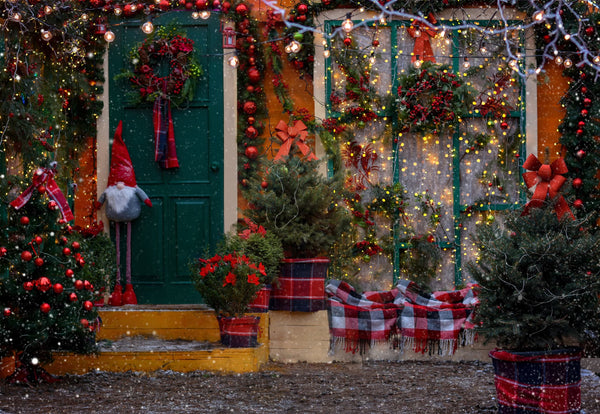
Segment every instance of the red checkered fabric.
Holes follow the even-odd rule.
[[[153,118],[155,141],[155,161],[159,163],[160,167],[164,169],[178,168],[179,164],[176,151],[174,128],[171,112],[171,105],[170,100],[158,97],[155,102],[153,112]]]
[[[554,351],[542,354],[530,352],[514,353],[501,350],[495,350],[489,353],[494,363],[495,375],[495,382],[500,414],[514,414],[547,413],[558,414],[579,413],[581,408],[581,371],[580,366],[581,354],[577,349]]]
[[[271,285],[266,285],[257,293],[256,297],[249,305],[249,312],[268,312],[269,308],[270,295],[272,289]]]
[[[247,316],[241,317],[218,317],[222,345],[226,346],[233,347],[256,347],[258,343],[258,325],[261,317]]]
[[[471,344],[474,340],[474,326],[470,320],[474,308],[478,302],[475,289],[472,285],[451,295],[447,292],[437,292],[431,295],[421,293],[415,283],[408,281],[401,281],[395,289],[383,292],[367,292],[361,295],[356,292],[352,286],[342,281],[331,281],[325,289],[329,295],[330,317],[330,332],[334,343],[343,342],[347,351],[362,352],[374,343],[391,341],[403,347],[408,346],[417,352],[436,351],[441,354],[453,354],[459,344]],[[455,303],[444,302],[437,299],[454,298],[462,297],[462,301]]]
[[[325,281],[329,260],[327,259],[287,259],[282,262],[281,273],[276,284],[273,287],[270,300],[270,310],[276,310],[308,312],[312,312],[326,309]]]

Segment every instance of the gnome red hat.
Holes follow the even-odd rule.
[[[112,146],[111,159],[111,165],[107,187],[114,186],[117,182],[122,181],[126,186],[135,187],[136,183],[135,175],[132,163],[126,146],[122,138],[122,121],[120,121],[115,132]]]

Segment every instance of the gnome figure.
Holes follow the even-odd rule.
[[[117,267],[116,284],[114,290],[109,299],[109,304],[115,306],[126,304],[137,304],[137,299],[131,283],[131,221],[139,217],[143,203],[152,208],[152,203],[144,191],[137,186],[133,166],[127,149],[122,138],[122,121],[120,121],[115,132],[111,156],[111,166],[106,190],[101,194],[97,205],[99,209],[106,202],[105,214],[108,219],[115,222],[116,255]],[[120,268],[120,222],[127,222],[126,277],[126,284],[124,293],[122,290]]]

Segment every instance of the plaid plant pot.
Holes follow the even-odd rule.
[[[530,414],[549,413],[558,414],[579,413],[581,408],[581,371],[580,367],[581,353],[577,347],[547,352],[512,352],[501,350],[494,350],[490,352],[495,372],[495,382],[499,407],[498,414]]]
[[[260,317],[249,316],[237,317],[223,317],[219,316],[218,318],[221,340],[222,345],[232,348],[243,348],[256,347],[258,344],[258,329]]]
[[[271,294],[269,309],[274,310],[312,312],[326,309],[325,281],[329,264],[328,258],[313,258],[311,259],[284,259],[282,262],[281,273],[278,279],[278,283],[273,287]]]
[[[257,294],[256,298],[249,304],[249,311],[252,312],[261,313],[268,312],[269,308],[269,304],[272,287],[271,285],[265,285]]]

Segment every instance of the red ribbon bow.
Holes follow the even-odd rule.
[[[527,214],[530,207],[539,207],[543,205],[547,195],[552,199],[558,196],[555,206],[555,210],[559,219],[568,212],[573,219],[575,218],[563,196],[557,193],[567,179],[561,175],[568,172],[564,158],[558,158],[549,165],[541,163],[534,154],[530,154],[523,165],[523,168],[531,171],[523,173],[524,181],[528,188],[532,188],[535,186],[534,194],[523,210],[523,214]]]
[[[293,126],[289,126],[282,120],[280,120],[276,127],[276,135],[282,142],[279,151],[273,160],[279,160],[283,157],[288,155],[294,142],[295,142],[298,148],[304,156],[308,156],[308,160],[316,160],[317,158],[311,151],[310,147],[305,142],[308,135],[307,127],[305,125],[302,121],[296,121]]]
[[[415,39],[413,54],[411,61],[416,62],[417,58],[421,61],[429,61],[433,63],[436,62],[431,45],[430,38],[437,36],[435,27],[416,21],[412,26],[407,28],[408,34]],[[431,13],[426,19],[434,25],[437,21],[434,16]]]
[[[24,190],[22,194],[9,204],[17,210],[23,207],[30,199],[35,188],[36,190],[40,185],[44,184],[48,195],[52,200],[56,202],[57,206],[66,222],[71,221],[74,217],[66,199],[54,179],[55,171],[54,169],[42,168],[38,168],[35,172],[30,186]]]

